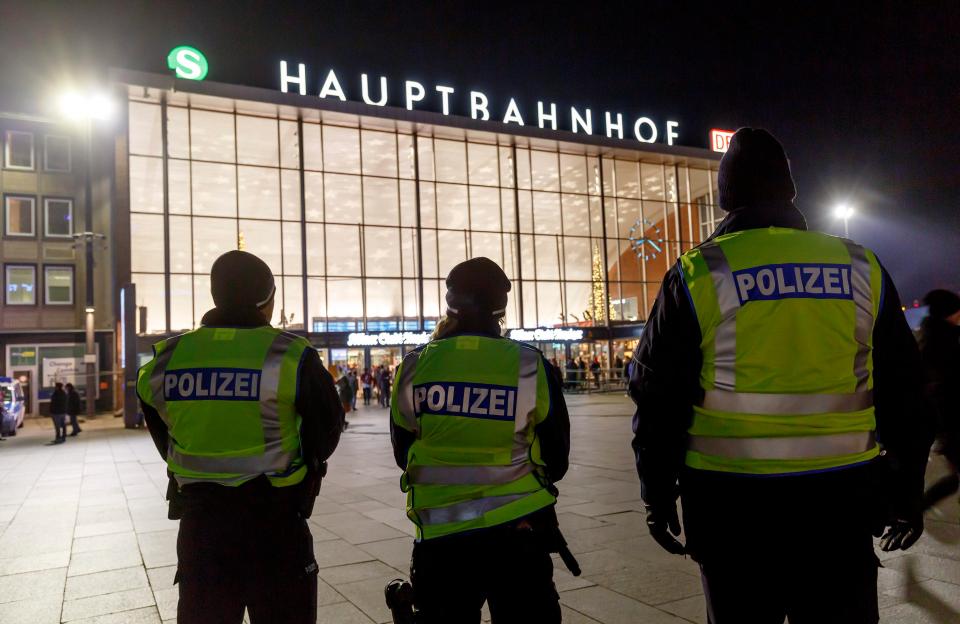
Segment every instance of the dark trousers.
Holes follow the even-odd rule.
[[[794,477],[756,477],[690,470],[683,474],[681,485],[685,534],[691,555],[700,565],[710,624],[782,624],[787,617],[791,624],[876,624],[879,620],[877,598],[877,571],[879,563],[873,549],[872,533],[880,519],[880,504],[874,489],[873,467],[862,467],[841,471]]]
[[[372,388],[366,385],[363,389],[363,399],[364,405],[370,405],[371,396],[372,392]]]
[[[71,427],[71,434],[75,434],[81,431],[78,422],[78,413],[73,413],[69,414],[69,418]]]
[[[66,426],[65,422],[66,418],[66,414],[51,414],[55,430],[55,440],[65,440],[66,434]]]
[[[481,619],[481,606],[487,600],[493,624],[560,624],[561,618],[558,595],[553,580],[553,566],[551,557],[529,530],[518,530],[510,525],[414,543],[411,573],[420,624],[478,624]]]
[[[230,504],[200,505],[188,501],[180,526],[177,545],[179,598],[177,621],[181,624],[241,624],[245,609],[249,610],[251,624],[315,624],[317,607],[317,567],[313,552],[312,536],[306,523],[291,507],[261,502],[253,506],[245,507]]]

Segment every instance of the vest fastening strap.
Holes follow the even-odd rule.
[[[469,521],[480,517],[488,512],[531,495],[529,493],[502,495],[471,500],[444,507],[418,509],[417,514],[424,525],[435,525]]]
[[[714,386],[719,389],[733,391],[736,383],[735,361],[736,355],[736,313],[741,305],[736,291],[735,282],[727,259],[718,243],[709,243],[700,248],[701,254],[709,270],[717,297],[720,315],[720,321],[715,330],[715,371]]]
[[[397,387],[397,408],[411,431],[419,434],[419,427],[414,406],[413,387],[413,381],[420,355],[420,351],[414,351],[405,357],[402,363],[399,377],[396,381]]]
[[[765,414],[802,415],[826,413],[844,413],[865,410],[873,405],[872,392],[867,391],[845,394],[788,394],[742,393],[717,390],[706,390],[702,406],[703,408],[720,411],[753,414]]]
[[[537,398],[537,387],[539,364],[541,356],[540,352],[522,345],[519,345],[519,374],[515,422],[515,432],[524,432],[528,429],[531,418],[536,408]]]
[[[695,451],[703,454],[733,459],[774,459],[778,460],[811,459],[856,454],[871,450],[876,444],[875,433],[863,431],[826,435],[789,437],[750,438],[716,437],[691,435],[689,439],[688,450]]]
[[[871,348],[870,340],[874,325],[873,300],[871,282],[871,268],[864,248],[848,240],[843,239],[850,256],[852,269],[851,273],[852,293],[856,309],[855,332],[854,336],[857,343],[857,349],[854,365],[854,373],[857,380],[857,392],[863,391],[867,389],[869,377],[868,360]]]

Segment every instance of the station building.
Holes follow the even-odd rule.
[[[83,232],[104,232],[110,228],[112,188],[102,183],[111,177],[105,174],[91,189],[91,210],[87,210],[85,186],[88,163],[87,137],[82,127],[55,116],[42,115],[34,111],[0,112],[0,200],[2,204],[2,237],[0,241],[3,293],[0,299],[0,377],[12,377],[22,384],[27,414],[45,414],[55,382],[71,382],[86,397],[85,331],[87,270],[83,243],[78,241]],[[110,410],[115,404],[120,374],[112,365],[115,359],[114,291],[112,278],[111,238],[98,238],[94,250],[96,276],[93,287],[94,352],[97,356],[96,389],[98,410]],[[112,157],[95,165],[105,171],[112,166]],[[110,137],[97,137],[107,143],[97,147],[109,148]],[[101,154],[110,150],[96,149],[92,152]]]
[[[93,229],[106,235],[96,261],[98,368],[113,374],[106,394],[111,406],[132,403],[136,367],[151,357],[152,342],[196,327],[211,303],[208,272],[218,255],[238,247],[264,258],[278,279],[274,325],[309,337],[327,363],[361,367],[397,363],[405,352],[425,342],[444,311],[444,277],[457,262],[483,255],[499,263],[513,283],[504,329],[510,336],[534,343],[561,365],[578,357],[612,369],[631,355],[664,274],[681,254],[705,239],[722,216],[716,204],[717,151],[682,146],[683,128],[604,112],[560,108],[540,102],[526,117],[512,98],[502,114],[482,93],[470,92],[470,114],[449,114],[450,87],[437,86],[443,112],[414,106],[426,96],[423,84],[405,82],[406,107],[387,105],[385,78],[377,89],[363,75],[362,96],[348,99],[332,71],[307,90],[305,69],[282,67],[280,90],[124,70],[110,71],[116,113],[110,123],[95,126],[92,141]],[[35,231],[33,247],[4,230],[5,300],[0,308],[5,331],[12,322],[49,340],[76,345],[83,325],[74,283],[87,269],[69,241]],[[36,171],[35,184],[16,171],[3,171],[3,186],[34,197],[35,228],[44,227],[43,210],[65,210],[46,198],[72,201],[73,234],[81,200],[76,177],[80,139],[74,139],[71,172]],[[4,374],[16,368],[16,350],[43,342],[38,335],[5,342]],[[36,291],[32,305],[16,299],[10,285],[30,278]],[[60,145],[59,131],[33,130],[34,141]],[[73,297],[73,307],[56,307],[60,297]],[[3,122],[17,133],[23,122]],[[38,360],[30,375],[44,376]]]
[[[599,357],[605,367],[630,354],[667,267],[711,232],[721,213],[715,206],[718,154],[712,151],[476,119],[264,89],[132,72],[115,72],[115,80],[122,85],[127,119],[118,138],[117,187],[117,233],[129,232],[128,244],[117,236],[117,284],[135,283],[140,355],[156,338],[194,328],[210,306],[209,271],[214,259],[229,249],[245,249],[265,259],[279,280],[274,325],[307,335],[327,362],[364,366],[397,362],[404,351],[423,341],[444,312],[444,276],[458,261],[484,255],[499,263],[513,282],[505,329],[523,329],[552,358]],[[537,329],[573,329],[563,332],[530,333]]]

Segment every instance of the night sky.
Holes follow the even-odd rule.
[[[489,95],[494,117],[513,96],[528,115],[540,100],[557,103],[560,112],[573,106],[624,113],[625,120],[646,114],[662,126],[667,118],[680,121],[680,144],[707,148],[709,128],[766,127],[781,139],[791,159],[799,194],[797,202],[814,228],[842,234],[842,225],[829,216],[833,204],[842,199],[859,210],[851,225],[851,237],[875,250],[894,277],[905,303],[934,287],[960,287],[960,2],[803,4],[803,8],[753,8],[726,1],[706,11],[691,3],[515,3],[259,2],[0,2],[0,109],[44,111],[37,103],[51,101],[51,91],[66,79],[79,83],[105,79],[105,67],[120,67],[166,73],[165,54],[176,45],[189,44],[202,50],[210,63],[209,80],[278,89],[279,59],[306,63],[315,95],[320,73],[335,68],[351,99],[359,99],[359,73],[388,76],[395,105],[404,79],[455,86],[460,96],[475,88]],[[464,103],[453,112],[468,113]]]

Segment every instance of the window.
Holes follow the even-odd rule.
[[[32,265],[5,265],[5,305],[35,305],[36,301],[35,293],[36,281],[36,267]]]
[[[44,201],[44,233],[45,237],[62,238],[71,238],[73,233],[72,221],[73,213],[73,202],[69,199],[60,199],[46,198]]]
[[[34,137],[32,133],[16,131],[7,131],[5,134],[5,165],[7,169],[32,170],[35,168],[34,156]]]
[[[7,195],[5,199],[5,232],[7,236],[16,237],[32,237],[36,236],[35,223],[35,197]]]
[[[74,269],[70,266],[50,266],[44,266],[44,276],[45,296],[44,303],[47,305],[72,305],[74,301]]]
[[[47,172],[71,172],[71,142],[68,136],[46,135],[44,141],[44,167]]]

